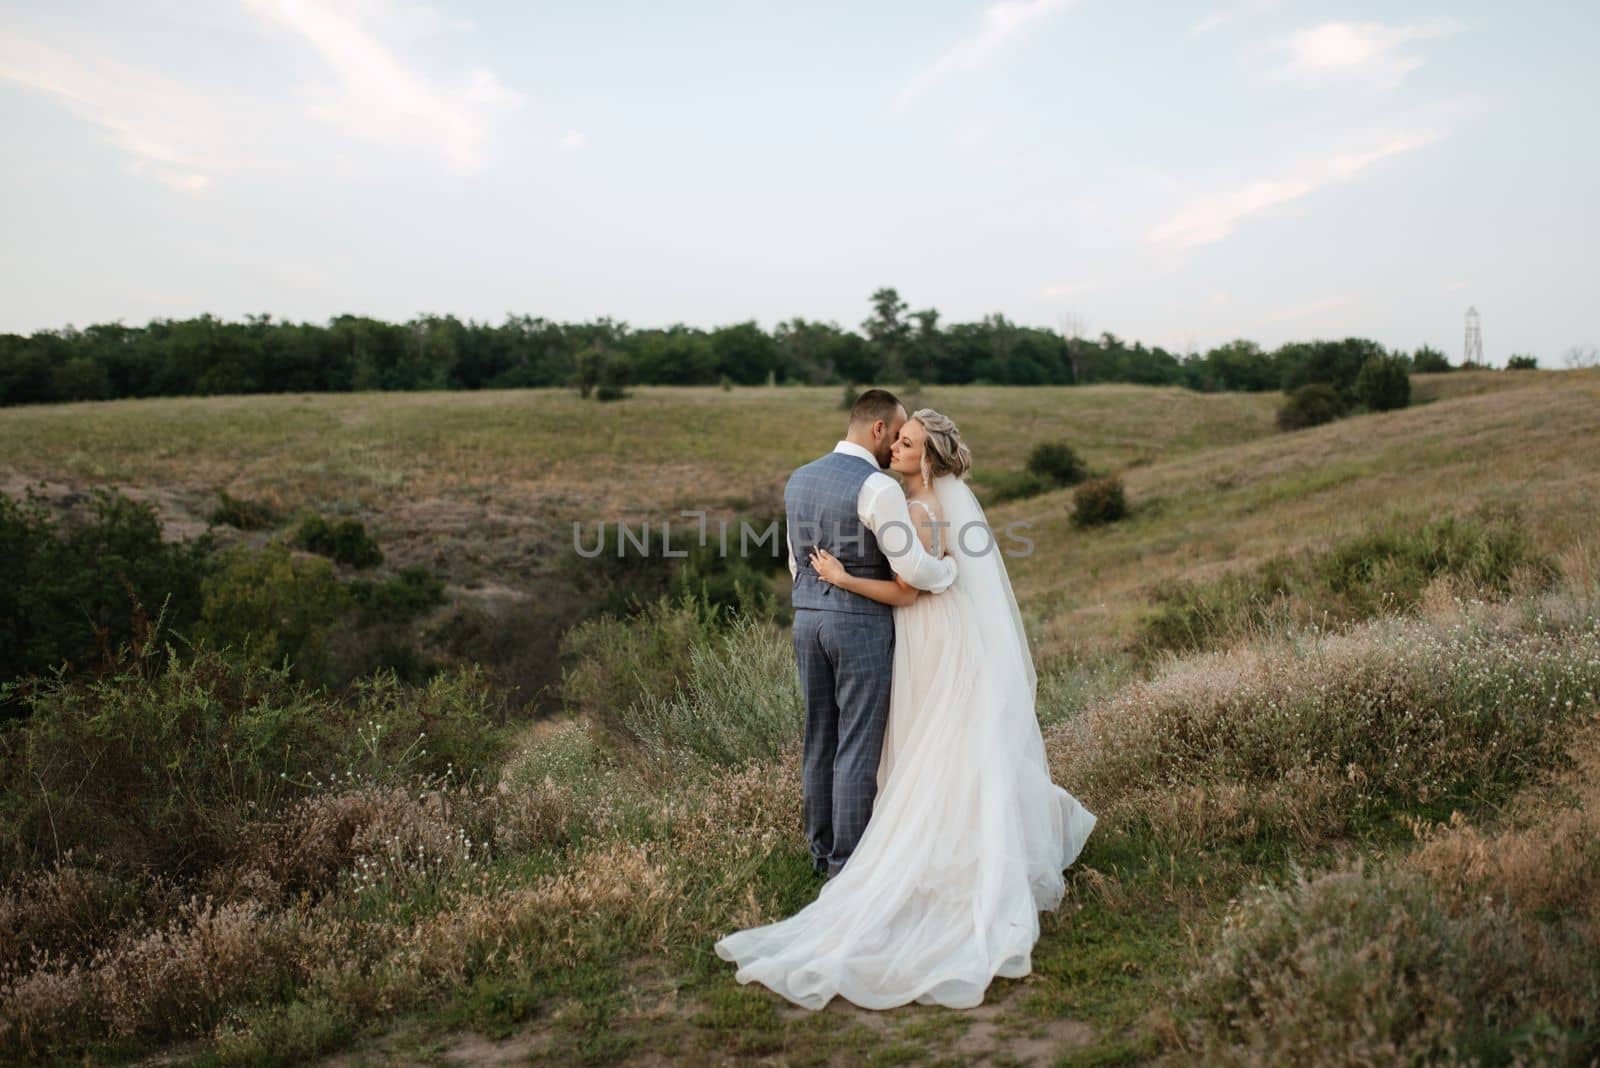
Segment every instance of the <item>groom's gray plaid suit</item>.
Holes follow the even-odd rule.
[[[836,450],[792,472],[784,491],[789,546],[795,566],[793,638],[806,712],[803,764],[804,820],[814,867],[836,874],[854,849],[870,816],[877,789],[876,778],[888,715],[894,641],[892,607],[822,581],[810,564],[810,548],[820,545],[838,558],[849,574],[891,580],[895,572],[872,532],[860,520],[857,504],[862,485],[879,468],[859,455]]]

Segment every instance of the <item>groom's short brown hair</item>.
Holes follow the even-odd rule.
[[[867,427],[881,418],[887,424],[892,424],[897,412],[902,406],[897,397],[886,389],[872,388],[865,391],[857,397],[851,409],[850,425]]]

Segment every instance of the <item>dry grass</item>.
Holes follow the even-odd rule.
[[[1351,822],[1396,805],[1425,806],[1475,785],[1486,789],[1550,763],[1564,741],[1563,724],[1600,701],[1600,618],[1582,613],[1583,599],[1563,590],[1528,605],[1430,597],[1431,616],[1386,616],[1337,633],[1311,629],[1271,643],[1240,644],[1220,651],[1170,660],[1152,679],[1136,681],[1047,731],[1046,741],[1056,781],[1071,783],[1110,824],[1133,820],[1176,844],[1188,846],[1287,831],[1306,846],[1345,834]]]
[[[1280,552],[1327,545],[1358,533],[1381,515],[1407,520],[1466,514],[1478,506],[1518,505],[1536,545],[1559,553],[1600,526],[1600,467],[1591,459],[1600,442],[1600,370],[1519,378],[1516,387],[1461,395],[1405,410],[1357,416],[1295,433],[1269,436],[1167,458],[1122,472],[1133,514],[1130,520],[1086,533],[1071,526],[1071,491],[1059,491],[991,509],[990,521],[998,529],[1013,521],[1030,521],[1026,535],[1038,544],[1031,555],[1007,558],[1008,568],[1044,655],[1090,660],[1118,648],[1154,584],[1173,575],[1198,580],[1249,567]]]
[[[1381,867],[1358,861],[1319,875],[1302,875],[1286,886],[1259,890],[1230,909],[1218,940],[1185,983],[1178,1011],[1190,1017],[1174,1042],[1173,1063],[1344,1065],[1390,1063],[1593,1063],[1595,1018],[1600,1011],[1600,719],[1592,715],[1572,733],[1562,768],[1542,775],[1515,798],[1499,827],[1477,828],[1459,810],[1445,823],[1415,822],[1420,847]]]
[[[155,504],[169,531],[192,534],[202,529],[220,491],[267,503],[287,516],[302,508],[362,518],[395,564],[441,565],[464,586],[508,581],[522,588],[572,542],[572,522],[650,521],[657,539],[663,520],[686,526],[678,511],[701,508],[718,517],[777,505],[789,470],[831,447],[844,431],[837,388],[642,387],[627,401],[601,406],[563,390],[285,395],[131,400],[0,409],[0,489],[17,495],[30,480],[43,479],[56,499],[66,500],[89,484],[114,483]],[[921,400],[957,417],[977,454],[979,473],[1018,470],[1034,443],[1067,439],[1094,465],[1117,467],[1270,434],[1276,395],[1216,394],[1127,386],[1089,387],[958,387],[925,389]]]
[[[1024,987],[1061,1017],[1106,988],[1153,1003],[1166,993],[1155,981],[1136,986],[1141,960],[1167,961],[1195,940],[1192,974],[1170,1020],[1151,1015],[1143,1045],[1100,1050],[1108,1060],[1158,1052],[1210,1063],[1464,1061],[1476,1051],[1559,1056],[1594,1013],[1600,879],[1597,734],[1572,735],[1600,695],[1600,544],[1588,532],[1599,487],[1580,449],[1595,438],[1600,376],[1533,376],[1489,393],[1460,378],[1453,399],[1288,436],[1256,440],[1276,398],[1198,397],[1114,386],[1072,391],[949,390],[948,408],[1018,464],[1031,442],[1088,427],[1090,460],[1126,464],[1135,518],[1092,535],[1067,534],[1061,494],[997,509],[998,523],[1042,510],[1063,535],[1011,569],[1027,614],[1046,623],[1047,653],[1082,653],[1120,634],[1146,583],[1348,533],[1376,492],[1421,509],[1514,495],[1564,573],[1561,589],[1488,604],[1445,581],[1428,590],[1417,617],[1382,617],[1341,632],[1285,628],[1212,653],[1164,661],[1150,678],[1131,678],[1084,655],[1041,687],[1053,775],[1105,820],[1076,878],[1075,905],[1098,907],[1107,933],[1078,932],[1082,913],[1047,923],[1038,961],[1061,972]],[[526,997],[538,1028],[580,1027],[586,1043],[548,1056],[593,1063],[623,1056],[605,1042],[625,962],[690,973],[718,934],[782,916],[811,894],[800,827],[799,753],[794,746],[746,763],[686,762],[676,775],[621,759],[588,723],[567,721],[527,727],[491,791],[341,783],[253,827],[192,894],[158,879],[128,882],[70,864],[19,876],[0,893],[0,1056],[75,1055],[110,1037],[152,1043],[187,1035],[242,1059],[266,1059],[293,1029],[321,1036],[487,989]],[[638,485],[649,501],[674,501],[672,478],[769,481],[833,435],[835,390],[722,391],[644,391],[637,424],[582,438],[576,399],[522,394],[230,399],[105,405],[74,450],[60,409],[28,412],[43,468],[76,479],[126,441],[121,470],[147,478],[236,471],[246,485],[292,496],[361,489],[392,464],[394,492],[455,494],[467,509],[505,508],[517,495],[559,511]],[[1142,922],[1176,893],[1139,865],[1182,855],[1210,878],[1238,872],[1258,840],[1300,851],[1355,847],[1375,816],[1433,811],[1444,803],[1480,813],[1418,825],[1416,853],[1393,864],[1345,866],[1239,902],[1222,928],[1210,927],[1232,889],[1186,887],[1201,923],[1181,933]],[[709,980],[724,1038],[766,1051],[805,1048],[823,1030],[787,1021],[720,971]],[[921,1045],[816,1048],[845,1063],[924,1057],[949,1042],[937,1016],[906,1013],[898,1038],[927,1029]],[[1553,767],[1496,823],[1463,783],[1502,789]],[[688,418],[710,427],[703,453],[680,426],[654,454],[647,434]],[[785,645],[739,648],[757,689]],[[726,723],[740,689],[685,699]],[[138,436],[159,411],[191,417],[149,444]],[[1025,1031],[1028,993],[1000,1002],[994,1011]],[[1088,979],[1069,978],[1068,948],[1092,954]],[[525,480],[517,468],[537,441],[551,450]],[[715,1059],[703,1046],[663,1054],[649,1043],[635,1054]],[[1186,455],[1213,433],[1235,443]],[[584,464],[606,473],[596,484],[573,474]],[[687,1023],[650,1023],[680,1037]],[[772,443],[751,430],[780,425]],[[535,409],[552,417],[523,430]]]

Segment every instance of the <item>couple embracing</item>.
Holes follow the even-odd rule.
[[[806,713],[803,768],[805,830],[814,867],[825,880],[815,901],[781,921],[728,934],[714,945],[719,957],[737,963],[737,981],[758,981],[805,1008],[822,1009],[835,994],[865,1008],[882,1009],[913,1002],[963,1008],[979,1005],[993,977],[1028,974],[1042,910],[1057,908],[1064,893],[1063,871],[1079,854],[1097,818],[1050,778],[1034,706],[1037,679],[1023,624],[996,539],[965,480],[972,458],[950,418],[926,407],[912,414],[887,390],[869,389],[855,401],[847,434],[831,452],[793,472],[785,488],[794,612],[793,637]],[[884,468],[905,478],[905,490]]]

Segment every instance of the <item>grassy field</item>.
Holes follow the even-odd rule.
[[[157,505],[174,535],[198,532],[221,490],[291,511],[304,507],[364,519],[397,565],[420,562],[441,568],[457,589],[513,598],[535,594],[571,538],[571,524],[675,522],[682,510],[704,509],[715,517],[753,508],[780,509],[782,483],[792,468],[825,450],[843,433],[839,391],[829,388],[645,388],[620,404],[598,405],[567,391],[331,394],[123,401],[0,410],[0,489],[12,493],[38,479],[59,496],[96,484],[114,484]],[[1043,658],[1101,656],[1121,643],[1149,588],[1170,575],[1199,577],[1249,565],[1274,553],[1327,543],[1382,512],[1436,516],[1513,498],[1525,506],[1540,537],[1558,544],[1580,534],[1595,511],[1600,484],[1582,446],[1600,431],[1600,378],[1591,373],[1454,373],[1416,376],[1417,405],[1401,412],[1361,416],[1288,436],[1272,429],[1279,394],[1206,394],[1136,386],[928,388],[919,401],[955,417],[975,454],[974,482],[1020,469],[1033,445],[1066,440],[1094,469],[1123,475],[1134,513],[1131,521],[1091,536],[1072,529],[1070,490],[992,508],[991,524],[1026,523],[1033,554],[1007,559]]]
[[[1007,561],[1041,658],[1039,713],[1056,779],[1102,817],[1022,980],[997,980],[980,1010],[800,1011],[760,988],[740,987],[709,948],[720,932],[788,914],[815,894],[799,832],[798,697],[785,635],[765,627],[686,639],[688,676],[676,697],[617,712],[624,733],[660,742],[634,751],[611,722],[560,720],[514,725],[487,790],[330,783],[206,874],[211,906],[186,910],[149,888],[145,927],[126,921],[126,888],[101,893],[70,872],[36,872],[7,888],[0,910],[0,1054],[155,1063],[674,1063],[834,1065],[1592,1063],[1600,1050],[1600,578],[1600,372],[1419,376],[1416,406],[1284,435],[1272,430],[1277,395],[1206,395],[1141,387],[925,389],[921,400],[959,422],[983,473],[1015,471],[1036,442],[1063,440],[1128,484],[1130,518],[1090,532],[1072,527],[1070,490],[996,506],[990,522],[1031,521],[1035,552]],[[832,445],[843,418],[833,389],[647,389],[606,407],[548,392],[241,398],[125,402],[0,411],[0,463],[8,489],[42,478],[59,494],[110,481],[157,501],[175,531],[200,527],[217,491],[360,515],[402,559],[446,559],[460,584],[529,584],[545,559],[529,545],[575,519],[655,517],[774,501],[789,468]],[[1280,553],[1323,560],[1376,526],[1471,514],[1509,508],[1529,554],[1496,590],[1441,572],[1411,602],[1333,627],[1287,622],[1133,665],[1126,657],[1159,582],[1185,577],[1219,603],[1227,576],[1251,575]],[[71,951],[25,965],[27,937],[50,937]]]

